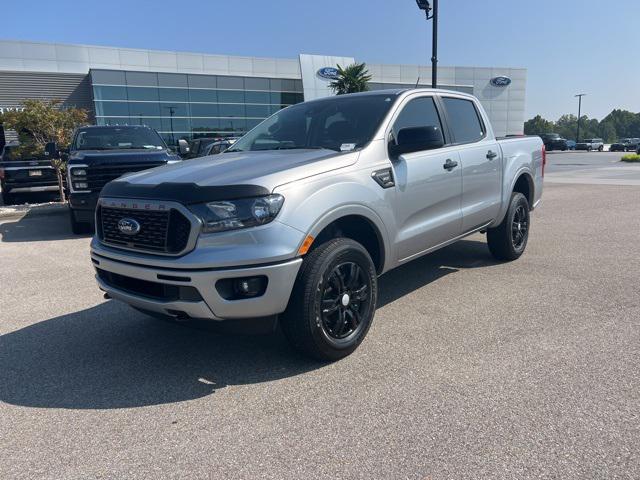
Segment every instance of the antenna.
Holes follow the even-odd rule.
[[[418,76],[415,86],[415,88],[418,88],[419,83],[420,79],[420,76]]]

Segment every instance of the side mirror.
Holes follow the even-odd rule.
[[[435,126],[425,126],[423,127],[409,127],[403,128],[398,131],[395,143],[391,142],[389,146],[389,151],[392,157],[396,157],[402,154],[420,151],[440,148],[444,146],[444,141],[441,129]]]
[[[187,141],[183,139],[179,139],[178,142],[178,146],[179,154],[181,155],[185,155],[189,152],[189,148],[188,143]]]
[[[47,142],[45,146],[45,155],[51,159],[56,158],[57,158],[59,154],[58,147],[56,142]]]

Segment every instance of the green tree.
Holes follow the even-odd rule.
[[[55,142],[62,148],[67,148],[70,143],[72,134],[75,128],[87,123],[88,114],[86,110],[75,108],[65,108],[60,100],[45,101],[31,99],[24,101],[24,109],[8,111],[0,116],[0,122],[7,128],[17,131],[19,136],[20,146],[17,153],[22,156],[39,155],[44,154],[44,148],[47,142]],[[60,158],[50,160],[57,173],[61,200],[65,201],[63,182],[64,172],[67,164]]]
[[[368,83],[372,78],[367,69],[365,63],[356,63],[343,68],[339,65],[337,65],[338,75],[336,79],[329,84],[329,86],[337,95],[367,91],[369,90]]]
[[[545,119],[539,115],[525,122],[524,127],[524,133],[527,135],[535,135],[545,133],[550,133],[554,132],[555,127],[553,122],[549,121]]]

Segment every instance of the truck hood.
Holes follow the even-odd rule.
[[[125,150],[85,150],[72,152],[69,157],[69,164],[86,164],[91,166],[104,165],[129,164],[131,163],[142,164],[146,162],[157,164],[158,162],[179,160],[178,156],[166,150],[131,149]]]
[[[357,160],[358,152],[339,152],[323,149],[278,150],[225,153],[181,162],[146,171],[138,172],[123,176],[116,182],[126,182],[132,185],[157,185],[165,183],[176,184],[190,184],[202,187],[210,187],[240,185],[255,185],[270,191],[280,185],[351,165]]]

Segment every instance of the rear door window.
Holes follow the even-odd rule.
[[[446,110],[449,127],[454,138],[455,143],[469,143],[478,141],[484,137],[486,131],[473,102],[469,100],[450,97],[443,97],[442,100]]]

